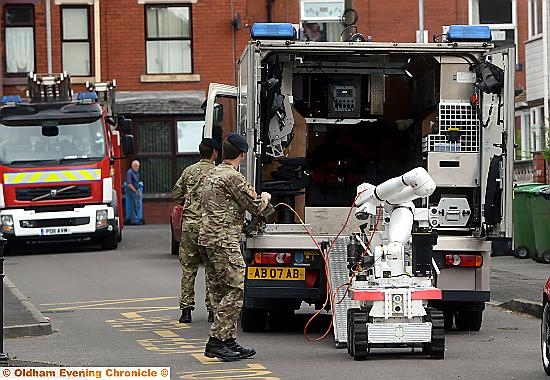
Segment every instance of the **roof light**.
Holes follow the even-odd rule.
[[[251,33],[251,39],[262,39],[285,40],[292,40],[296,39],[296,31],[293,26],[289,23],[256,23],[252,26]]]
[[[83,103],[92,103],[97,102],[98,98],[97,94],[94,92],[82,92],[77,94],[77,100]]]
[[[4,104],[5,105],[13,105],[20,104],[21,102],[21,97],[18,95],[12,95],[10,96],[3,96],[0,101],[0,103]]]
[[[490,42],[492,39],[491,31],[489,26],[477,25],[451,25],[448,30],[447,35],[447,42]]]

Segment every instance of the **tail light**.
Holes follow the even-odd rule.
[[[483,265],[483,258],[481,255],[469,254],[446,254],[445,257],[445,263],[447,267],[471,267],[478,268]]]
[[[292,256],[290,253],[276,252],[256,252],[254,255],[254,263],[257,265],[288,265],[292,263]]]

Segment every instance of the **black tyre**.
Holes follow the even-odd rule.
[[[542,263],[543,262],[547,264],[550,264],[550,250],[547,250],[546,252],[545,250],[541,256]]]
[[[353,347],[353,334],[352,330],[353,322],[353,316],[355,313],[360,311],[360,309],[356,308],[349,308],[347,312],[347,350],[349,355],[353,357],[354,356]]]
[[[454,318],[454,312],[450,310],[445,310],[443,313],[444,322],[444,326],[445,330],[450,330],[453,328]]]
[[[113,250],[117,249],[118,245],[118,240],[116,231],[108,236],[101,239],[100,241],[101,249],[104,250]]]
[[[293,326],[294,318],[294,309],[280,309],[282,310],[270,311],[267,319],[270,330],[275,331],[291,331]]]
[[[368,328],[367,330],[368,313],[363,311],[356,312],[352,315],[353,327],[352,325],[353,352],[353,356],[355,360],[367,360],[369,352],[368,341]]]
[[[249,308],[243,307],[241,311],[240,318],[241,327],[244,332],[260,332],[264,330],[266,322],[268,312],[266,310],[256,309]]]
[[[179,255],[179,241],[175,239],[174,233],[172,229],[171,231],[171,254],[174,255]]]
[[[546,374],[550,376],[550,304],[546,303],[544,307],[541,325],[541,347],[542,359],[543,367],[546,373]]]
[[[472,311],[457,311],[455,315],[455,320],[456,326],[459,331],[479,331],[481,327],[482,323],[482,319],[483,311],[481,310],[476,310]]]
[[[445,336],[444,317],[443,312],[432,308],[428,308],[427,312],[427,316],[426,320],[432,322],[431,339],[431,343],[423,345],[423,352],[428,353],[432,359],[444,359],[445,349]]]
[[[530,253],[528,248],[524,246],[519,246],[521,247],[517,247],[514,251],[514,255],[516,258],[523,259],[530,257]]]

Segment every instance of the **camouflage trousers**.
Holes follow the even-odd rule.
[[[181,264],[182,271],[181,282],[181,290],[179,303],[180,309],[190,308],[194,310],[195,300],[195,293],[194,289],[195,281],[198,270],[200,264],[203,263],[205,267],[206,291],[206,298],[205,300],[206,308],[213,311],[215,308],[215,303],[212,302],[211,287],[212,289],[212,279],[215,276],[213,267],[206,254],[205,248],[197,244],[198,236],[198,232],[187,231],[183,231],[180,242],[179,253],[179,260]]]
[[[224,341],[231,338],[236,338],[238,316],[243,305],[244,292],[245,265],[240,248],[237,244],[235,248],[231,248],[216,246],[205,247],[208,257],[214,268],[216,278],[212,283],[212,296],[213,302],[216,306],[215,313],[215,318],[210,330],[210,336]]]

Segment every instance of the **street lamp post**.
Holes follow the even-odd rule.
[[[4,320],[3,316],[4,310],[4,306],[3,291],[2,289],[1,296],[2,308],[2,312],[0,315],[0,319],[2,327],[2,336],[0,342],[0,364],[6,364],[8,361],[8,356],[4,352],[3,330],[4,326]],[[4,271],[3,267],[4,259],[4,247],[7,241],[0,233],[0,277],[2,280],[2,285],[4,280]]]

